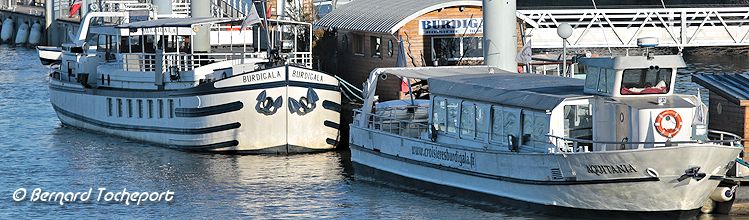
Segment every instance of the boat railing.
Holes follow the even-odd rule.
[[[289,63],[296,64],[300,64],[306,67],[311,69],[312,67],[312,53],[310,52],[294,52],[289,54],[289,58],[288,59]]]
[[[415,113],[420,109],[429,107],[421,106],[406,106],[404,114],[378,114],[376,109],[374,113],[364,113],[359,109],[354,110],[354,118],[358,118],[361,114],[365,114],[367,121],[366,127],[372,129],[378,130],[398,135],[416,138],[420,136],[423,132],[427,132],[429,129],[428,119],[424,119],[415,117]]]
[[[266,57],[264,53],[198,53],[194,54],[178,53],[163,53],[163,69],[175,68],[179,71],[190,71],[198,67],[212,63],[225,61],[228,60],[236,60],[237,64],[241,63],[241,59],[262,58]],[[155,71],[156,69],[157,58],[158,54],[152,53],[127,53],[123,55],[123,69],[127,71],[144,72]]]
[[[708,140],[676,141],[667,141],[663,142],[647,141],[598,141],[574,138],[562,137],[551,135],[547,135],[556,147],[555,149],[551,149],[552,153],[570,153],[585,152],[616,151],[663,147],[676,146],[683,144],[702,144],[707,143],[735,147],[741,147],[742,138],[740,136],[726,132],[713,130],[708,130]]]

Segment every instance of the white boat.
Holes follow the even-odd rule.
[[[37,50],[40,61],[43,65],[47,66],[60,63],[62,59],[62,51],[61,47],[47,46],[36,46]]]
[[[598,216],[644,214],[648,217],[693,217],[714,191],[727,192],[717,187],[742,148],[736,135],[706,129],[706,106],[696,96],[673,94],[677,68],[686,67],[680,55],[632,56],[581,59],[580,64],[587,75],[586,80],[553,76],[510,73],[491,67],[382,68],[372,72],[365,86],[366,100],[362,108],[356,111],[350,132],[351,156],[356,174],[399,186],[444,195],[454,195],[516,203],[550,213],[579,217],[587,215]],[[429,91],[428,107],[405,103],[402,108],[411,108],[410,113],[428,112],[428,118],[394,116],[375,107],[377,81],[384,74],[427,81]]]
[[[91,12],[86,16],[79,32],[77,41],[63,45],[61,66],[51,74],[49,84],[51,103],[62,123],[70,126],[186,150],[244,153],[300,153],[333,150],[338,143],[340,112],[340,93],[338,81],[332,76],[311,69],[311,46],[299,46],[295,43],[293,49],[281,51],[277,56],[286,60],[269,59],[265,52],[251,50],[250,42],[234,43],[213,48],[205,37],[216,37],[212,34],[200,35],[209,29],[223,36],[254,33],[248,30],[239,32],[241,20],[221,18],[171,18],[127,23],[127,13],[103,12]],[[272,25],[285,25],[286,29],[307,28],[307,33],[311,33],[311,24],[287,21],[272,21],[269,30],[275,30]],[[111,25],[93,25],[92,20],[98,17],[120,17],[123,23]],[[288,33],[274,32],[273,34],[287,35]]]

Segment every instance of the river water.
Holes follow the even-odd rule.
[[[39,64],[35,50],[2,45],[0,49],[0,219],[61,217],[68,218],[83,216],[94,218],[287,218],[397,219],[547,219],[552,218],[498,204],[486,204],[475,201],[427,195],[416,192],[406,191],[356,178],[351,167],[350,157],[347,151],[287,156],[224,155],[183,152],[62,126],[50,105],[46,83],[48,71]],[[174,192],[171,201],[147,201],[139,205],[105,201],[107,192]],[[68,203],[29,201],[37,187],[43,192],[92,192],[88,201]],[[749,66],[737,67],[735,62],[712,62],[726,59],[712,58],[706,60],[687,57],[692,62],[686,72],[719,72],[725,70],[736,72],[745,71]],[[14,202],[14,197],[21,187],[27,192],[22,201]],[[696,91],[693,84],[688,84],[684,91]],[[688,81],[688,74],[679,77],[681,81]],[[97,201],[100,187],[104,196]],[[742,60],[734,59],[738,63],[746,63]]]

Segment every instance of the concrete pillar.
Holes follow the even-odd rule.
[[[45,17],[44,28],[43,32],[45,36],[46,40],[46,45],[57,45],[59,42],[58,38],[55,33],[58,33],[55,31],[56,15],[54,8],[54,4],[55,0],[45,0]]]
[[[170,15],[173,13],[172,8],[172,1],[170,0],[154,0],[154,4],[157,8],[157,15]]]
[[[486,65],[490,66],[494,66],[507,71],[517,72],[517,64],[515,60],[517,51],[517,32],[516,0],[483,0],[483,22],[484,52],[484,60]]]
[[[202,25],[197,29],[199,29],[195,35],[193,41],[193,50],[201,52],[210,52],[210,25]],[[191,10],[191,17],[197,18],[198,17],[212,17],[211,10],[211,1],[206,0],[198,1],[194,0],[190,2]]]

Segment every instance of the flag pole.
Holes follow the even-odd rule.
[[[267,55],[270,63],[273,63],[273,59],[271,51],[271,46],[269,30],[267,21],[268,17],[268,12],[266,8],[265,3],[268,2],[264,0],[260,0],[264,12],[263,15],[263,28],[266,31]]]

